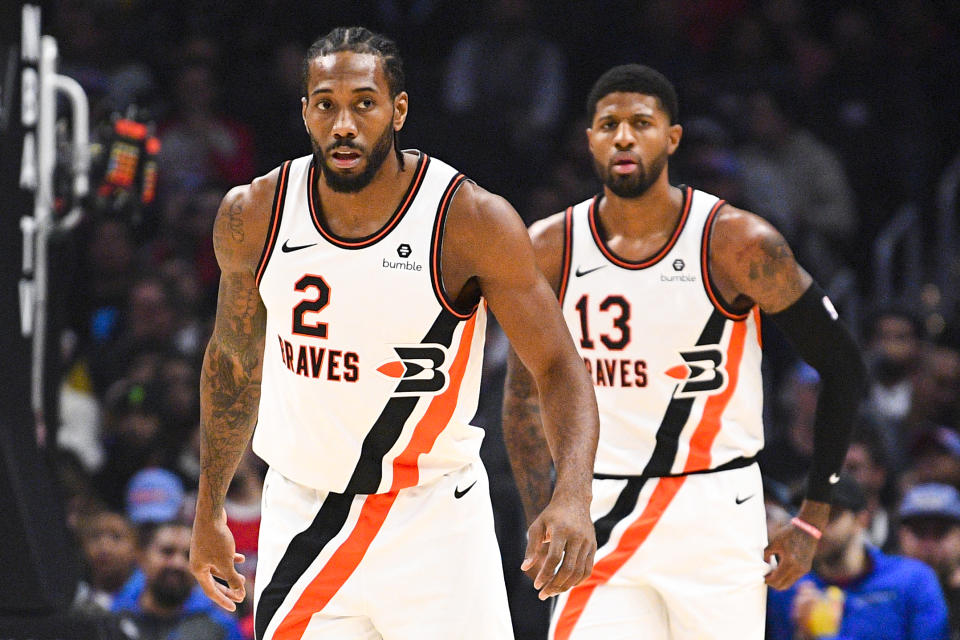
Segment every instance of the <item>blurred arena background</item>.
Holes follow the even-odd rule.
[[[947,0],[829,1],[821,0],[479,0],[345,0],[301,1],[63,0],[37,3],[40,30],[57,40],[59,74],[77,81],[89,100],[90,193],[79,198],[70,174],[79,153],[66,99],[56,102],[55,155],[48,205],[54,230],[49,239],[46,341],[39,357],[25,316],[37,265],[24,259],[24,218],[33,217],[38,192],[24,176],[25,141],[38,132],[24,115],[24,79],[37,63],[23,57],[22,4],[8,1],[0,10],[0,392],[0,528],[7,543],[0,554],[0,637],[107,637],[120,632],[107,608],[78,605],[95,569],[84,545],[99,514],[114,510],[134,525],[190,516],[190,496],[196,486],[199,364],[211,328],[218,277],[209,231],[224,192],[310,150],[300,117],[301,61],[309,42],[336,25],[361,24],[397,39],[404,59],[411,107],[400,143],[438,156],[513,203],[528,224],[598,190],[586,144],[583,100],[596,77],[612,65],[638,61],[664,72],[678,87],[684,134],[671,181],[699,187],[771,219],[795,248],[802,264],[824,285],[867,351],[873,383],[858,435],[874,476],[863,475],[874,515],[889,524],[876,530],[876,545],[899,551],[896,514],[902,494],[918,482],[960,483],[960,3]],[[477,421],[489,431],[484,447],[518,639],[541,637],[547,615],[519,572],[525,526],[500,435],[499,416],[506,345],[495,325],[487,345],[485,389]],[[764,325],[767,447],[762,465],[775,495],[784,503],[805,468],[816,381],[771,327]],[[232,490],[236,531],[244,532],[253,575],[261,462],[249,455]],[[949,603],[960,612],[960,580],[943,577]],[[36,392],[36,363],[43,363],[42,387]],[[950,562],[960,570],[960,548]]]

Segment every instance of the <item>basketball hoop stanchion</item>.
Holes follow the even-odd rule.
[[[34,193],[33,214],[21,217],[20,228],[23,234],[22,276],[19,284],[21,331],[24,337],[31,337],[31,406],[36,422],[38,442],[42,445],[45,439],[44,396],[47,325],[49,240],[52,233],[74,227],[82,217],[82,203],[89,192],[90,143],[89,138],[89,107],[85,92],[74,79],[57,74],[58,47],[54,37],[40,35],[40,8],[33,5],[24,5],[22,12],[22,96],[21,121],[25,130],[19,186]],[[72,206],[68,214],[58,221],[54,215],[54,171],[57,161],[56,113],[58,95],[63,95],[71,106],[72,154],[71,172]]]

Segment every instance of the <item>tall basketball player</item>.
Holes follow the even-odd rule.
[[[478,455],[483,430],[468,424],[477,407],[486,314],[489,305],[543,392],[544,421],[558,468],[557,490],[531,530],[531,543],[545,551],[538,564],[542,597],[557,594],[588,575],[596,545],[588,509],[598,426],[596,399],[549,286],[538,270],[526,230],[512,207],[434,157],[396,148],[396,135],[408,114],[401,62],[394,42],[361,28],[337,28],[312,45],[305,59],[302,116],[315,151],[226,194],[215,223],[214,242],[222,272],[215,328],[206,353],[201,384],[202,470],[191,552],[191,569],[209,596],[229,610],[244,597],[244,585],[233,564],[241,560],[225,522],[223,502],[232,475],[254,429],[253,450],[270,464],[265,482],[255,593],[255,633],[260,640],[372,638],[493,639],[512,637],[486,477]]]
[[[531,230],[539,264],[559,296],[564,316],[595,387],[601,416],[601,433],[594,475],[592,511],[599,548],[591,577],[557,599],[550,631],[555,640],[612,638],[760,640],[763,636],[766,584],[784,589],[809,569],[819,533],[828,521],[831,486],[843,462],[853,418],[865,384],[861,354],[825,294],[797,263],[781,235],[761,218],[693,188],[671,186],[666,165],[681,141],[675,89],[660,73],[638,64],[612,68],[595,83],[588,100],[588,141],[603,188],[601,193],[535,225]],[[761,480],[754,457],[763,445],[760,311],[777,324],[822,377],[813,462],[805,499],[794,522],[767,544]],[[539,434],[540,414],[530,375],[514,357],[508,375],[504,431],[528,514],[545,504],[549,466]],[[766,561],[776,555],[780,564],[771,571]]]

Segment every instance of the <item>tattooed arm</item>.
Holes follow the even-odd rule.
[[[276,176],[272,174],[249,185],[233,189],[225,197],[218,212],[213,231],[214,248],[221,271],[215,326],[205,354],[201,376],[201,469],[191,551],[191,569],[204,591],[215,602],[231,612],[245,596],[243,581],[233,564],[244,560],[235,551],[234,539],[226,525],[224,501],[231,479],[248,444],[255,424],[259,402],[266,315],[257,287],[255,273],[264,242]],[[215,577],[228,582],[226,587],[216,582]]]
[[[508,358],[503,407],[503,432],[508,455],[525,514],[528,527],[549,503],[551,492],[551,454],[544,435],[539,406],[539,392],[532,377],[511,347]]]
[[[821,380],[814,430],[814,447],[806,494],[797,516],[822,531],[828,522],[833,482],[839,477],[860,400],[865,389],[865,371],[859,349],[824,293],[798,264],[784,238],[769,223],[750,213],[727,206],[718,213],[711,240],[709,268],[722,298],[737,309],[744,310],[756,303],[791,342],[798,354],[819,372]],[[801,528],[787,525],[776,533],[765,551],[765,558],[776,555],[780,563],[767,577],[767,584],[784,590],[810,569],[817,540]]]
[[[548,504],[551,496],[551,449],[548,445],[541,420],[539,391],[533,377],[511,347],[509,352],[503,408],[503,428],[504,438],[515,480],[522,502],[528,527]],[[563,214],[561,213],[536,223],[530,231],[538,267],[556,294],[559,289],[562,265],[563,231]]]

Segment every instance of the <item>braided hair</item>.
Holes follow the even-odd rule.
[[[317,40],[309,47],[302,65],[302,83],[303,95],[307,97],[310,65],[315,58],[342,51],[349,51],[360,54],[371,54],[380,58],[391,98],[395,98],[404,88],[405,79],[402,60],[399,54],[399,49],[394,41],[383,35],[375,33],[363,27],[336,27]],[[402,171],[404,166],[403,155],[399,145],[398,131],[394,130],[394,149]]]

